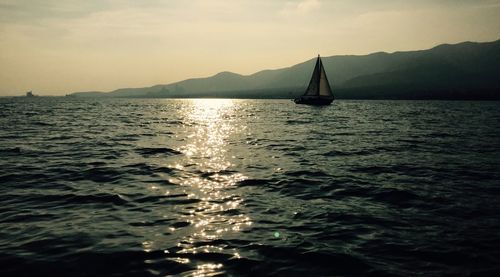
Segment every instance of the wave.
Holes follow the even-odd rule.
[[[146,148],[140,148],[136,150],[139,153],[145,156],[164,155],[170,156],[173,155],[178,155],[182,154],[182,153],[176,150],[169,148],[163,147],[165,148],[150,148],[144,147]]]
[[[384,101],[341,101],[323,109],[297,107],[291,101],[239,100],[220,107],[204,101],[143,99],[82,99],[41,97],[31,100],[1,98],[0,139],[0,276],[43,275],[52,276],[73,274],[82,276],[235,275],[321,276],[350,275],[496,275],[500,273],[498,253],[500,222],[497,218],[499,209],[498,162],[500,151],[498,122],[500,111],[495,103]],[[190,156],[181,151],[194,142],[200,155]]]
[[[12,202],[22,204],[23,206],[40,207],[55,206],[53,205],[62,206],[78,206],[86,204],[91,204],[112,206],[116,205],[118,206],[130,204],[124,197],[118,194],[101,193],[87,194],[77,194],[73,193],[61,194],[63,193],[55,194],[43,194],[31,192],[30,193],[16,194],[8,194],[1,197],[5,200],[12,203]]]

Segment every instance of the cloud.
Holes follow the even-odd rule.
[[[381,1],[363,0],[232,0],[193,0],[189,1],[177,0],[64,0],[0,0],[0,93],[33,89],[37,91],[64,92],[79,90],[108,90],[128,86],[142,86],[177,81],[185,78],[210,75],[226,70],[247,74],[263,69],[287,66],[309,58],[316,53],[324,55],[364,53],[427,48],[443,42],[451,43],[467,40],[485,41],[497,39],[500,35],[499,0],[479,0],[475,1],[457,0],[385,0]]]
[[[308,12],[317,8],[321,5],[320,4],[319,0],[305,0],[297,4],[297,10],[301,12]]]
[[[311,12],[318,9],[321,5],[320,1],[318,0],[304,0],[300,1],[287,2],[284,8],[279,12],[283,15],[289,16],[292,15],[303,15]]]

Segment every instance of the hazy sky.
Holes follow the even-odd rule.
[[[455,43],[463,41],[491,41],[500,39],[500,0],[302,0],[70,0],[0,0],[0,95],[18,95],[30,90],[42,95],[94,90],[107,91],[124,87],[139,87],[169,83],[188,78],[209,76],[225,70],[243,74],[250,74],[260,70],[285,67],[310,59],[319,53],[324,56],[343,54],[364,54],[380,51],[412,50],[429,48],[442,43]]]

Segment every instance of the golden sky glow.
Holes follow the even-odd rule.
[[[429,48],[441,43],[455,43],[463,41],[492,41],[500,38],[500,0],[466,0],[379,0],[235,0],[231,1],[211,0],[142,0],[66,0],[0,0],[0,95],[19,95],[30,89],[41,95],[58,95],[76,91],[108,91],[125,87],[139,87],[170,83],[188,78],[210,76],[222,71],[250,74],[260,70],[285,67],[307,60],[320,53],[324,56],[343,54],[364,54],[380,51],[412,50]]]

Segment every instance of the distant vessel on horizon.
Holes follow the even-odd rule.
[[[38,95],[34,95],[32,91],[28,91],[27,93],[26,91],[26,97],[35,97]]]
[[[297,104],[318,105],[316,106],[325,105],[329,105],[333,102],[334,98],[330,85],[328,81],[327,76],[322,63],[320,56],[318,55],[313,73],[308,87],[303,95],[293,100]]]

